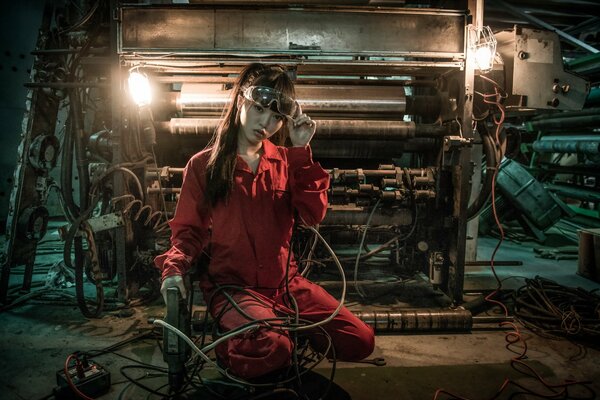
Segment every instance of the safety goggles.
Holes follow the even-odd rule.
[[[270,87],[258,86],[250,86],[244,90],[243,95],[245,98],[256,103],[265,108],[271,109],[279,113],[294,118],[299,106],[297,101]]]

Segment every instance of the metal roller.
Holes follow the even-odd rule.
[[[343,114],[372,114],[385,115],[401,120],[406,110],[406,98],[403,87],[393,86],[358,86],[336,85],[296,85],[296,92],[297,99],[305,113],[312,114],[324,113]],[[222,85],[214,84],[184,83],[179,94],[175,99],[175,104],[178,111],[184,116],[219,115],[230,100],[230,90],[224,90]]]
[[[381,120],[366,121],[356,120],[317,120],[317,129],[315,137],[321,140],[332,139],[366,139],[389,140],[402,140],[417,137],[441,137],[448,133],[448,127],[439,125],[417,124],[413,122]],[[182,135],[212,136],[220,121],[218,118],[172,118],[169,122],[159,123],[159,129],[173,134]]]
[[[373,113],[391,115],[401,119],[406,110],[406,98],[403,87],[377,86],[379,87],[357,86],[323,85],[313,86],[302,86],[300,85],[296,87],[297,99],[305,113],[333,112],[336,113],[368,114]]]
[[[578,140],[539,140],[534,142],[533,143],[533,150],[542,153],[574,153],[592,155],[600,154],[600,141]]]
[[[386,159],[400,156],[403,152],[425,152],[436,151],[439,145],[438,140],[431,138],[416,138],[409,140],[395,142],[391,146],[389,141],[380,141],[375,135],[368,143],[364,139],[322,140],[317,135],[311,142],[313,155],[316,159],[329,157],[334,158],[359,159]]]
[[[414,332],[457,331],[466,332],[471,331],[473,327],[474,319],[470,311],[462,309],[422,309],[412,310],[408,309],[406,310],[387,312],[359,312],[353,311],[353,314],[366,323],[373,327],[376,334],[382,333],[401,332]],[[196,310],[194,314],[193,320],[200,324],[200,321],[205,321],[206,313],[204,310]],[[476,321],[479,323],[490,323],[507,320],[503,318],[495,319]],[[214,323],[210,314],[207,319],[208,324]]]
[[[374,328],[375,333],[388,332],[409,332],[452,331],[471,331],[473,324],[473,318],[470,311],[461,309],[418,309],[416,310],[406,310],[390,312],[353,312],[357,317]]]

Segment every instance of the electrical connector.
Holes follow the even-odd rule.
[[[111,384],[110,372],[106,371],[103,367],[92,360],[82,359],[81,361],[77,360],[74,366],[68,368],[68,377],[63,369],[57,371],[56,376],[58,385],[54,390],[54,395],[57,400],[61,399],[66,400],[82,399],[80,395],[76,394],[74,390],[70,387],[69,381],[73,384],[78,391],[91,398],[97,397],[107,393],[110,388]]]

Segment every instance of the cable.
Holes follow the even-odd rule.
[[[81,398],[85,400],[95,400],[88,396],[83,393],[76,387],[71,378],[69,371],[69,364],[72,359],[74,359],[76,363],[77,368],[81,368],[81,363],[75,354],[70,354],[67,358],[64,365],[64,372],[65,378],[69,386],[76,395]]]
[[[566,381],[560,384],[551,384],[545,381],[533,368],[521,361],[526,358],[527,348],[527,343],[516,324],[512,322],[505,321],[500,323],[500,327],[508,327],[513,328],[505,334],[506,348],[516,354],[511,359],[511,367],[518,371],[536,379],[550,392],[542,393],[526,387],[508,378],[505,379],[498,390],[490,399],[496,399],[511,385],[521,389],[523,394],[530,394],[537,397],[549,399],[564,398],[571,398],[568,392],[569,387],[579,385],[587,389],[591,395],[590,400],[595,398],[595,393],[591,387],[586,386],[592,382],[582,381]],[[497,288],[485,297],[485,300],[500,307],[507,318],[509,309],[502,302],[493,298],[501,291],[503,281],[499,277],[496,271],[494,263],[497,252],[505,237],[505,233],[496,210],[495,193],[495,184],[498,172],[497,168],[493,170],[491,192],[493,216],[499,231],[499,239],[492,253],[490,260],[490,267],[497,284]],[[484,102],[496,105],[500,113],[500,118],[492,117],[496,125],[495,136],[496,145],[500,147],[500,133],[505,116],[505,111],[501,101],[506,96],[496,82],[486,77],[480,76],[494,84],[495,94],[484,95]],[[450,399],[470,400],[464,397],[454,394],[444,389],[437,389],[432,398],[436,400],[443,394],[448,395]],[[512,349],[520,343],[521,347],[519,351]],[[491,102],[489,98],[496,98]],[[561,389],[560,392],[554,389]]]
[[[161,320],[155,320],[153,324],[165,327],[173,331],[188,344],[203,361],[235,382],[245,385],[251,384],[250,383],[232,376],[227,371],[219,367],[206,353],[214,349],[221,343],[225,342],[233,337],[245,332],[266,327],[273,328],[273,325],[265,326],[264,323],[279,320],[284,321],[288,318],[271,318],[267,320],[255,320],[244,312],[241,308],[224,289],[233,288],[237,290],[245,290],[245,289],[233,286],[225,286],[223,285],[218,288],[218,292],[222,291],[228,300],[231,307],[235,307],[246,318],[250,321],[246,324],[229,331],[201,349],[189,338],[176,328]],[[296,307],[296,316],[294,324],[278,324],[277,326],[288,330],[291,332],[296,332],[309,329],[319,328],[322,330],[321,326],[331,321],[340,311],[345,299],[346,285],[345,275],[337,257],[329,245],[316,229],[309,227],[313,232],[324,244],[336,261],[343,281],[343,290],[340,302],[337,307],[328,318],[321,321],[307,324],[301,324],[298,312]],[[336,354],[330,339],[326,353],[331,352]],[[215,295],[214,292],[208,302],[208,310],[210,310]],[[301,375],[299,369],[296,369],[296,376],[290,379],[298,379]],[[226,308],[224,307],[219,314],[225,313]],[[296,365],[298,365],[297,357],[295,357]],[[323,330],[324,334],[328,336],[327,332]]]
[[[373,207],[367,219],[365,227],[361,239],[358,250],[354,267],[354,286],[357,293],[364,299],[366,296],[360,287],[358,283],[358,270],[361,253],[362,249],[364,245],[368,229],[370,225],[373,216],[375,212],[381,201],[381,198],[379,198],[376,203]]]
[[[89,21],[91,19],[98,8],[100,3],[100,1],[96,1],[91,7],[85,15],[79,21],[72,25],[63,29],[58,30],[58,34],[60,35],[66,32],[68,32],[79,28]]]
[[[486,163],[485,174],[485,180],[478,196],[468,207],[467,212],[467,219],[469,220],[477,216],[490,197],[493,183],[493,171],[499,167],[499,164],[503,154],[498,154],[495,143],[490,136],[487,127],[483,121],[478,121],[477,124],[479,133],[482,140]]]
[[[142,377],[135,379],[131,377],[124,372],[125,370],[134,369],[145,369],[163,372],[165,372],[163,368],[158,367],[140,366],[130,365],[123,366],[119,369],[121,374],[133,384],[139,387],[152,394],[159,396],[163,399],[165,398],[169,399],[173,398],[173,396],[162,393],[155,390],[144,385],[138,381],[145,377]]]
[[[308,264],[307,265],[301,273],[301,276],[304,277],[308,278],[308,274],[309,274],[312,267],[313,263],[315,263],[312,259],[315,250],[318,243],[318,238],[317,236],[313,234],[312,238],[312,242],[310,246],[309,252],[307,256],[304,261]],[[319,225],[316,225],[314,229],[319,230]]]
[[[329,322],[335,318],[343,306],[345,300],[347,285],[344,271],[342,266],[337,256],[334,251],[331,247],[318,231],[312,226],[307,227],[321,240],[323,244],[330,253],[339,270],[342,281],[342,292],[338,306],[334,311],[329,317],[322,321],[305,326],[298,327],[295,329],[301,330],[305,330],[312,329],[319,326],[323,325]]]
[[[144,226],[152,229],[157,234],[164,232],[168,227],[168,221],[162,222],[164,214],[162,211],[156,211],[149,205],[145,205],[141,200],[137,199],[131,194],[127,194],[122,196],[115,197],[110,200],[114,208],[119,202],[129,202],[122,208],[121,212],[124,217],[129,217],[132,222],[137,222]]]
[[[551,280],[537,276],[533,279],[525,279],[525,285],[518,289],[515,295],[515,315],[522,324],[538,333],[578,338],[595,337],[600,335],[600,296],[593,292],[587,291],[581,288],[570,288],[559,284]]]

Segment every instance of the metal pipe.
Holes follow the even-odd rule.
[[[587,201],[596,202],[600,201],[600,195],[597,190],[580,186],[560,184],[545,183],[544,186],[545,188],[562,196]]]
[[[473,318],[470,311],[459,309],[418,309],[414,310],[407,310],[384,312],[353,312],[357,317],[374,328],[375,333],[387,332],[444,331],[470,331],[473,325]]]
[[[166,187],[158,188],[150,187],[146,189],[148,195],[161,193],[164,194],[176,194],[181,193],[181,188],[176,188]]]
[[[575,165],[571,166],[564,166],[553,164],[545,163],[541,163],[538,169],[545,172],[568,174],[584,175],[600,177],[600,169],[593,169],[588,166],[579,166]]]
[[[542,153],[573,153],[591,155],[595,155],[600,153],[600,141],[587,141],[569,140],[571,141],[563,140],[538,140],[533,142],[533,150]]]
[[[532,131],[558,130],[579,127],[594,127],[600,125],[600,114],[595,114],[597,115],[581,116],[566,118],[552,118],[536,121],[530,121],[526,123],[526,129],[531,132]]]
[[[587,56],[583,57],[579,57],[573,60],[567,64],[569,70],[573,71],[585,76],[591,75],[598,72],[600,65],[600,52],[595,54],[591,54]]]
[[[600,114],[600,108],[596,107],[597,108],[589,108],[581,110],[571,111],[557,111],[555,112],[542,114],[538,116],[535,116],[531,119],[534,121],[546,120],[550,119],[563,118],[569,118],[581,116],[591,116]]]
[[[592,53],[599,53],[600,51],[594,47],[589,45],[588,44],[549,24],[540,19],[517,8],[513,6],[502,0],[494,0],[492,1],[499,5],[513,14],[523,18],[538,26],[555,32],[569,42]]]

